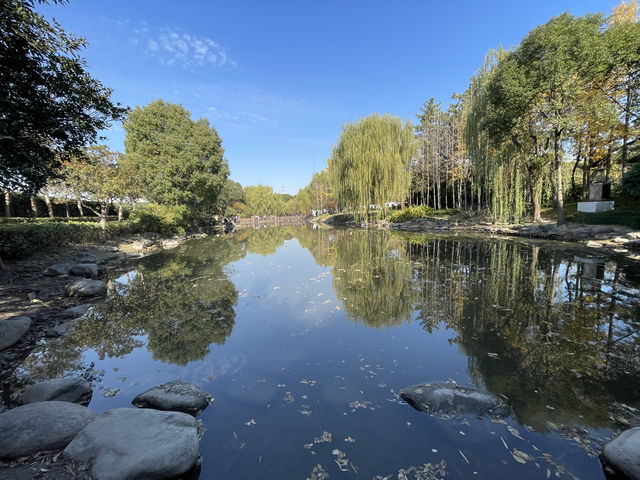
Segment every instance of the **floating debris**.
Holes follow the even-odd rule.
[[[317,464],[313,469],[310,476],[305,480],[325,480],[329,478],[329,474],[325,471],[321,465],[322,464]]]
[[[308,386],[314,387],[317,382],[314,380],[308,380],[304,378],[300,381],[300,383],[310,385]]]
[[[247,426],[256,425],[256,423],[254,419],[253,418],[243,424]]]
[[[107,389],[104,393],[104,397],[113,397],[120,393],[120,389]]]
[[[350,436],[348,436],[343,440],[346,442],[351,443],[355,443],[356,441],[356,439]]]
[[[293,403],[295,400],[293,396],[292,396],[290,392],[286,392],[286,394],[283,398],[283,401],[287,403]]]
[[[332,435],[329,431],[324,431],[322,435],[319,437],[315,437],[313,443],[316,444],[324,443],[328,443],[332,442]]]
[[[469,460],[467,458],[461,450],[460,449],[458,450],[463,459],[468,463],[466,464],[470,464]]]

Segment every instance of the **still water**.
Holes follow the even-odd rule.
[[[99,412],[129,405],[133,397],[153,386],[177,379],[195,383],[215,397],[215,403],[199,417],[207,430],[201,441],[203,464],[201,478],[275,479],[376,478],[536,478],[604,478],[597,456],[598,443],[633,423],[640,404],[639,350],[640,306],[640,267],[621,258],[601,257],[562,245],[480,238],[430,236],[379,231],[316,229],[309,226],[267,228],[200,240],[145,259],[111,279],[112,295],[72,335],[46,346],[30,357],[18,374],[42,379],[75,372],[91,379],[95,390],[90,407]],[[397,394],[404,386],[447,380],[493,392],[512,406],[513,414],[507,419],[458,415],[429,416],[404,403]]]

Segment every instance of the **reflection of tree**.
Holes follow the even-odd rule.
[[[275,253],[277,249],[287,240],[293,238],[293,233],[296,227],[286,226],[275,226],[273,227],[257,228],[250,231],[247,237],[247,249],[249,253],[258,254],[265,256]]]
[[[334,286],[337,296],[342,299],[345,310],[350,318],[374,327],[385,327],[397,325],[411,318],[416,298],[416,293],[412,281],[412,269],[405,256],[403,242],[385,232],[364,230],[337,230],[335,234],[335,251]]]
[[[593,260],[570,256],[565,253],[519,243],[419,237],[411,236],[407,246],[414,264],[414,276],[420,291],[420,320],[428,331],[443,322],[457,333],[454,339],[469,357],[470,375],[491,392],[508,396],[519,421],[545,430],[544,420],[581,423],[595,427],[610,425],[608,405],[614,401],[633,401],[640,386],[635,378],[639,350],[635,336],[613,344],[637,327],[633,310],[638,291],[627,284],[621,288],[628,267],[611,262],[597,266]],[[636,359],[636,365],[629,365],[629,358]]]

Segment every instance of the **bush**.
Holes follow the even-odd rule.
[[[442,216],[450,216],[459,213],[457,209],[435,210],[430,207],[424,205],[414,206],[405,208],[401,210],[389,212],[388,220],[395,223],[406,222],[418,218],[427,218],[435,216],[441,217]]]
[[[101,219],[96,216],[86,216],[84,217],[39,217],[35,218],[31,217],[0,217],[0,223],[40,223],[63,222],[73,222],[77,223],[82,222],[91,222],[98,223]],[[118,217],[112,215],[107,218],[108,221],[116,221]]]
[[[197,231],[202,227],[207,225],[208,220],[206,216],[190,210],[187,206],[181,205],[173,206],[161,205],[153,203],[146,203],[138,206],[137,212],[131,214],[130,219],[136,227],[137,231],[143,232],[147,231],[165,234],[183,234],[188,231]]]

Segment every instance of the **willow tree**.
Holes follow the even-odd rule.
[[[394,201],[403,201],[407,194],[410,182],[409,164],[416,151],[412,124],[408,121],[403,125],[401,118],[388,115],[373,114],[356,122],[344,125],[338,142],[333,149],[330,165],[330,175],[337,206],[352,211],[357,218],[368,216],[372,204],[381,207],[386,218],[387,203]]]

